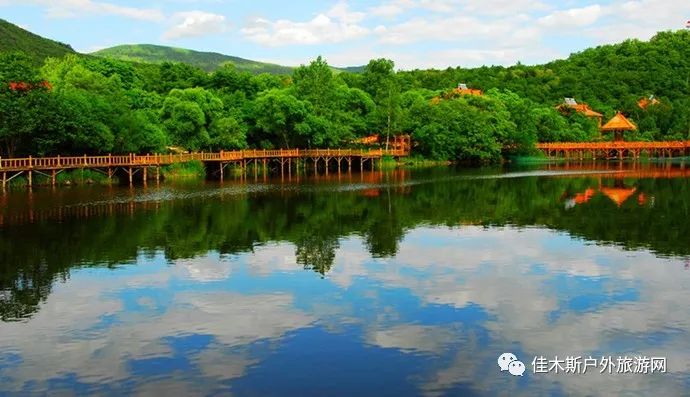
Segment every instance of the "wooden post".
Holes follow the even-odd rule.
[[[56,185],[56,171],[54,168],[51,173],[51,185],[54,186]]]
[[[156,183],[159,184],[160,180],[160,166],[156,166]]]
[[[129,185],[132,186],[133,182],[133,174],[132,167],[130,166],[128,167],[129,181]],[[131,153],[130,155],[130,161],[131,159]]]
[[[3,191],[6,187],[7,183],[7,173],[5,172],[3,172],[2,179],[2,183]]]
[[[220,181],[223,182],[224,178],[224,169],[222,161],[221,160],[219,167]]]
[[[147,171],[148,167],[146,166],[144,166],[143,169],[143,182],[145,186],[147,183],[147,179],[148,175]]]
[[[32,158],[33,157],[29,156],[29,161],[28,180],[28,186],[31,187],[32,187],[33,183],[32,179],[32,171],[33,163]]]

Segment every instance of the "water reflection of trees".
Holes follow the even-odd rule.
[[[155,206],[135,205],[132,210],[88,217],[64,217],[61,222],[47,221],[0,226],[0,315],[4,321],[29,316],[48,295],[54,280],[67,278],[71,269],[83,266],[114,266],[133,261],[140,252],[162,249],[169,260],[188,258],[212,250],[225,254],[249,252],[258,244],[273,241],[288,241],[295,244],[297,263],[324,276],[332,268],[340,237],[356,234],[361,235],[373,257],[395,256],[400,241],[408,230],[421,224],[445,225],[456,227],[466,224],[531,226],[539,225],[568,232],[573,235],[597,242],[618,244],[627,248],[649,248],[663,255],[690,255],[690,227],[686,221],[690,207],[687,199],[690,188],[686,179],[650,179],[625,181],[641,193],[655,197],[655,206],[640,206],[636,200],[628,200],[619,207],[604,195],[595,195],[581,205],[566,210],[563,203],[564,192],[576,193],[599,186],[599,178],[545,178],[528,177],[508,179],[455,179],[417,185],[402,194],[400,190],[383,188],[378,196],[365,196],[356,191],[278,192],[273,194],[224,196],[210,199],[199,198],[161,203]]]

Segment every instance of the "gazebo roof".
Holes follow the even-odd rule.
[[[580,105],[576,105],[575,110],[583,114],[587,117],[603,117],[603,114],[597,112],[593,110],[586,104],[578,104]]]
[[[602,131],[632,131],[637,130],[637,127],[625,117],[622,113],[618,112],[615,116],[604,125],[601,128]]]

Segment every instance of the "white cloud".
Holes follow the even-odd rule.
[[[426,326],[410,324],[402,324],[380,329],[370,329],[367,338],[368,343],[385,348],[392,348],[410,352],[423,352],[440,353],[450,345],[456,341],[457,335],[449,329],[439,326]]]
[[[173,15],[172,20],[175,25],[163,34],[163,38],[169,40],[184,38],[205,36],[212,34],[225,32],[229,26],[225,16],[201,11],[188,11],[177,13]]]
[[[208,282],[224,280],[230,277],[232,269],[232,262],[227,258],[221,257],[219,254],[214,252],[203,256],[199,256],[194,258],[177,260],[175,264],[179,268],[184,269],[185,275],[191,279],[201,282]]]
[[[364,13],[351,11],[346,3],[340,2],[325,13],[320,13],[307,22],[297,22],[284,19],[273,21],[262,18],[256,18],[241,30],[242,34],[251,41],[268,46],[295,45],[309,45],[325,43],[338,43],[360,38],[369,34],[371,30],[359,24],[365,17]]]
[[[389,1],[377,6],[373,7],[368,10],[369,14],[376,16],[387,17],[394,17],[406,11],[406,10],[415,6],[415,2],[411,0],[392,0],[394,1]]]
[[[372,15],[383,17],[394,17],[412,10],[420,10],[443,14],[456,15],[476,16],[481,15],[513,15],[516,13],[526,13],[545,10],[550,7],[540,1],[528,0],[391,0],[370,8],[368,12]]]
[[[360,22],[366,17],[366,13],[362,12],[351,11],[349,6],[346,2],[342,1],[331,8],[326,14],[326,16],[339,20],[345,23],[351,24],[355,24]]]
[[[581,8],[576,8],[565,10],[560,10],[543,17],[539,18],[538,23],[543,26],[551,28],[578,27],[592,25],[606,13],[605,9],[601,6],[597,4]]]
[[[153,8],[142,8],[122,6],[106,2],[102,2],[90,0],[63,0],[59,1],[45,0],[26,0],[23,4],[33,4],[45,6],[47,16],[53,18],[68,18],[82,16],[86,14],[101,15],[111,15],[146,21],[160,21],[164,19],[164,15],[161,10]],[[9,3],[4,1],[2,4]]]

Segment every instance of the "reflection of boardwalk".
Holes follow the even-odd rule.
[[[127,174],[131,184],[135,174],[141,172],[145,181],[149,169],[153,169],[157,180],[160,176],[160,166],[196,161],[204,162],[208,167],[213,166],[222,179],[223,171],[230,164],[238,165],[244,171],[248,166],[253,164],[255,169],[262,167],[266,169],[270,162],[278,164],[281,174],[286,172],[290,173],[293,167],[305,166],[310,161],[316,171],[322,163],[326,172],[336,164],[338,172],[344,167],[351,170],[355,161],[359,166],[360,170],[364,170],[366,162],[370,163],[370,169],[374,169],[374,162],[386,156],[399,158],[409,155],[409,149],[384,150],[326,149],[281,149],[277,150],[247,150],[213,153],[199,153],[156,155],[93,156],[34,158],[20,158],[0,159],[0,172],[2,176],[2,186],[5,187],[10,180],[26,172],[28,183],[32,184],[34,172],[49,177],[53,185],[56,183],[56,175],[65,170],[76,169],[94,169],[112,178],[118,169],[122,170]]]
[[[16,225],[41,222],[47,220],[61,222],[68,219],[86,219],[94,217],[112,216],[116,214],[128,214],[133,215],[135,211],[144,210],[152,210],[157,211],[160,207],[162,203],[153,201],[143,202],[127,201],[129,202],[112,202],[104,204],[94,205],[79,205],[64,207],[62,206],[48,209],[34,210],[30,208],[26,211],[20,213],[14,212],[10,214],[4,214],[0,211],[0,226],[7,224]]]
[[[10,194],[0,195],[0,226],[39,223],[44,221],[61,222],[72,219],[84,219],[122,215],[132,215],[140,211],[157,211],[166,206],[176,205],[177,199],[158,200],[154,198],[144,199],[147,193],[155,193],[157,188],[145,188],[140,191],[142,195],[133,195],[125,198],[114,195],[97,202],[74,202],[70,200],[50,200],[51,207],[35,208],[34,201],[36,197],[31,189],[27,191],[28,198],[24,203],[23,208],[6,211]],[[338,174],[296,175],[280,179],[265,179],[266,186],[274,186],[281,195],[290,196],[296,194],[300,191],[290,187],[303,182],[321,184],[331,183],[354,186],[357,193],[368,197],[375,190],[378,197],[380,191],[385,191],[382,184],[390,184],[392,193],[401,194],[408,194],[411,188],[403,184],[409,177],[409,170],[395,169],[390,171],[376,171],[353,174],[349,173]],[[219,183],[217,192],[221,200],[230,196],[223,193],[224,187],[236,191],[230,195],[238,197],[251,191],[242,187],[258,186],[248,182],[246,178],[238,176]],[[123,188],[111,190],[117,194],[128,191]],[[44,192],[56,192],[47,187]],[[44,202],[37,198],[36,203]],[[70,191],[59,189],[60,192]]]
[[[574,142],[540,143],[535,146],[550,158],[583,159],[613,159],[632,158],[636,159],[642,156],[665,158],[684,156],[688,154],[690,147],[690,141],[645,142],[625,142],[618,141],[614,142]]]
[[[660,179],[677,178],[690,178],[690,169],[683,166],[678,167],[669,165],[663,166],[652,165],[648,164],[644,165],[637,163],[625,164],[621,163],[617,164],[612,164],[608,163],[595,165],[591,163],[583,162],[581,163],[551,164],[546,165],[544,169],[551,171],[570,171],[577,172],[577,174],[566,174],[562,177],[583,177],[588,171],[598,177],[602,177],[618,179],[623,178],[643,179],[648,178]]]

